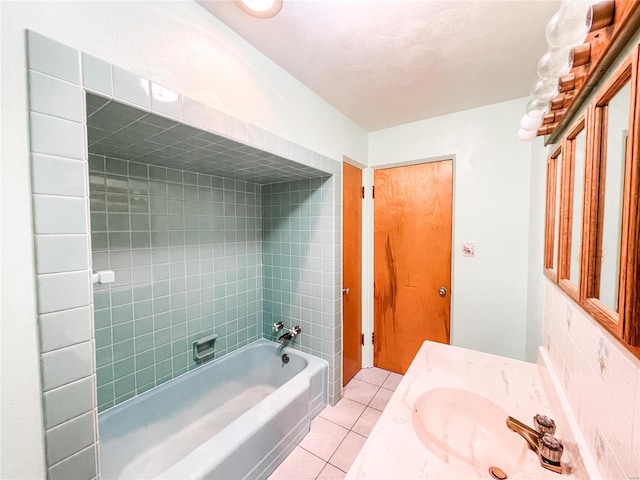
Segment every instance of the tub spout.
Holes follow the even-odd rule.
[[[292,332],[286,332],[285,334],[281,335],[278,339],[279,342],[283,343],[292,339],[293,337],[291,333]]]
[[[279,342],[283,344],[291,340],[297,335],[301,333],[301,327],[296,325],[296,326],[292,328],[287,332],[278,338]]]

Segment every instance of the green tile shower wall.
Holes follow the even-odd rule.
[[[197,366],[192,357],[192,341],[217,332],[216,356],[221,356],[262,337],[262,275],[260,186],[248,182],[90,155],[89,174],[93,270],[108,269],[115,271],[116,281],[113,285],[95,286],[94,296],[98,398],[99,410],[103,410],[175,377]]]
[[[263,329],[265,338],[276,339],[282,332],[273,332],[273,324],[281,320],[287,328],[300,325],[303,334],[296,338],[293,347],[327,360],[330,366],[330,396],[339,398],[341,357],[336,362],[336,351],[341,352],[340,285],[340,215],[336,216],[339,194],[339,174],[334,176],[287,182],[262,186],[263,249],[264,321]]]

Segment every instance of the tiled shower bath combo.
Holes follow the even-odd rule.
[[[215,334],[216,359],[264,338],[275,339],[271,326],[276,321],[303,327],[292,347],[329,362],[322,381],[329,404],[339,400],[341,353],[340,163],[327,158],[159,86],[119,68],[28,31],[33,202],[48,474],[50,478],[95,478],[100,474],[98,412],[125,407],[125,402],[183,375],[188,377],[214,365],[194,360],[192,342]],[[93,271],[115,271],[115,283],[91,285]]]

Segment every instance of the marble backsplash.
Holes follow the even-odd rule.
[[[556,374],[559,379],[573,414],[603,478],[620,479],[640,479],[640,361],[636,358],[570,299],[554,284],[547,280],[543,340]]]

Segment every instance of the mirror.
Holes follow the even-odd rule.
[[[553,249],[552,268],[556,273],[558,270],[558,262],[559,240],[560,210],[561,206],[560,199],[561,195],[562,163],[562,155],[560,152],[555,159],[555,204],[554,209],[555,209],[553,233]]]
[[[552,153],[547,162],[547,185],[545,231],[544,270],[546,276],[556,283],[558,280],[558,265],[560,246],[560,232],[562,169],[562,147],[558,146]]]
[[[586,141],[586,133],[583,127],[573,141],[573,191],[571,224],[570,265],[569,275],[568,279],[575,285],[579,285],[581,249],[582,223],[584,184]]]
[[[600,214],[602,219],[599,243],[601,256],[599,290],[598,297],[600,301],[613,311],[618,312],[618,300],[622,223],[622,203],[624,183],[625,160],[627,148],[631,95],[630,83],[628,81],[603,108],[607,111],[603,116],[603,156],[602,160],[603,164],[604,199]]]

